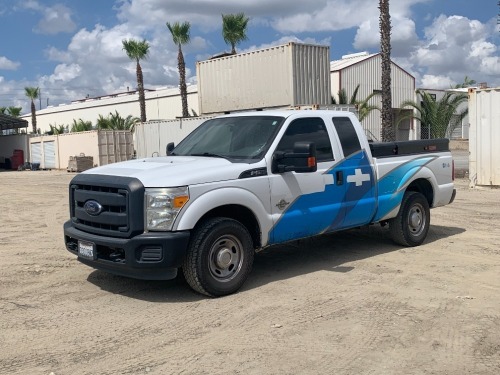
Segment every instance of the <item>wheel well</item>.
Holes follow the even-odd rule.
[[[239,205],[225,205],[213,209],[205,214],[198,222],[199,223],[209,218],[218,217],[223,217],[230,218],[239,222],[246,227],[250,234],[253,242],[254,248],[258,248],[261,247],[261,233],[259,225],[257,220],[255,216],[251,210],[246,207]]]
[[[418,192],[424,195],[424,196],[427,200],[429,204],[429,207],[432,207],[432,205],[434,198],[434,193],[433,188],[431,183],[426,179],[421,178],[414,181],[407,187],[406,191],[413,191]]]

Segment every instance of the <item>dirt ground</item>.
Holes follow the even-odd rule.
[[[323,237],[264,251],[258,254],[250,278],[239,293],[219,299],[209,299],[191,292],[184,280],[160,281],[139,281],[111,275],[86,267],[64,248],[62,226],[68,215],[67,185],[74,174],[52,171],[0,172],[0,374],[390,374],[500,374],[500,189],[469,189],[466,179],[456,181],[458,193],[454,204],[431,211],[431,227],[426,244],[416,248],[403,248],[390,242],[387,229],[376,226]]]

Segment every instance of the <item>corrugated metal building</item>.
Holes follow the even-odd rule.
[[[357,96],[357,100],[363,100],[373,93],[381,91],[381,54],[358,53],[344,56],[339,60],[330,62],[332,97],[333,95],[338,103],[339,98],[338,94],[340,90],[344,89],[349,100],[357,85],[360,84]],[[398,140],[416,139],[420,139],[420,132],[414,120],[406,120],[398,123],[398,116],[405,114],[399,110],[403,101],[410,100],[415,101],[415,78],[410,74],[393,62],[391,68],[391,84],[394,127],[397,123],[397,131],[396,135]],[[374,110],[361,122],[369,138],[376,140],[381,140],[381,117],[379,111]],[[369,103],[381,107],[381,95],[376,95]]]
[[[76,120],[81,119],[85,121],[91,121],[94,126],[100,114],[104,117],[116,111],[124,118],[130,115],[136,117],[140,117],[140,109],[138,99],[138,94],[135,90],[130,92],[120,93],[94,98],[87,98],[74,101],[68,104],[61,104],[57,106],[50,106],[36,112],[37,126],[42,134],[50,129],[50,125],[71,125],[74,119]],[[146,116],[148,120],[162,120],[171,119],[182,116],[182,109],[179,89],[175,88],[151,90],[145,92],[146,102]],[[188,86],[188,108],[198,113],[198,95],[196,86]],[[29,128],[31,128],[31,113],[20,116],[29,122]]]

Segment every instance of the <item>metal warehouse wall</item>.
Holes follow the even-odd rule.
[[[360,84],[357,99],[362,100],[372,94],[374,89],[381,90],[381,56],[377,55],[345,68],[341,71],[340,78],[340,87],[345,89],[349,97],[353,93],[356,86]],[[391,66],[391,80],[392,102],[393,108],[399,108],[405,100],[416,100],[415,93],[415,82],[413,77],[393,63]],[[373,134],[376,139],[381,140],[381,125],[380,112],[374,109],[370,114],[363,122],[362,124],[368,134]],[[414,125],[413,131],[410,130],[409,139],[418,139],[420,134]],[[369,102],[381,108],[381,96],[377,95]]]
[[[478,185],[489,186],[500,186],[500,88],[478,90],[469,89],[469,118],[470,122],[469,139],[469,149],[470,153],[469,162],[469,175],[471,187]]]
[[[181,119],[157,122],[149,122],[141,124],[137,124],[135,130],[135,146],[137,158],[143,158],[155,156],[166,156],[166,147],[168,143],[173,142],[177,144],[191,132],[204,122],[211,117],[198,117],[196,118],[185,118]]]

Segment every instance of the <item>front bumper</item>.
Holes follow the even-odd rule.
[[[141,234],[129,239],[100,236],[81,231],[73,227],[70,220],[64,224],[64,239],[67,250],[78,256],[78,240],[95,243],[96,256],[95,260],[78,257],[79,261],[91,267],[117,275],[139,279],[154,280],[166,280],[175,278],[177,274],[177,269],[181,266],[187,251],[190,236],[190,232],[153,232]]]

